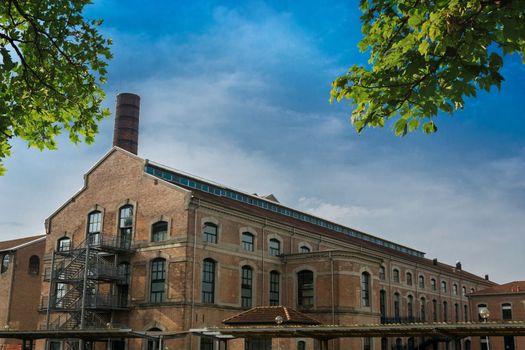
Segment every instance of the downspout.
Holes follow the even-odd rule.
[[[193,264],[192,271],[192,294],[190,320],[190,329],[193,328],[195,303],[195,282],[196,260],[196,252],[197,230],[197,210],[200,204],[200,201],[197,197],[197,203],[194,209],[194,226],[193,249],[193,256],[192,260]],[[193,348],[193,342],[190,336],[190,350]]]
[[[47,308],[46,313],[46,329],[48,329],[49,331],[50,313],[51,299],[52,295],[54,275],[55,261],[55,252],[54,248],[52,252],[51,265],[50,278],[48,292]]]
[[[332,314],[332,325],[335,325],[335,300],[334,281],[334,261],[332,255],[332,251],[329,251],[329,257],[331,265],[331,294]]]

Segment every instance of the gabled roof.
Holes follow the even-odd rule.
[[[273,325],[277,325],[276,321],[276,317],[281,316],[283,321],[282,324],[291,325],[320,325],[320,322],[294,309],[283,306],[263,306],[261,307],[256,307],[224,320],[223,323],[227,325]]]
[[[472,293],[468,296],[478,296],[494,294],[516,294],[518,293],[525,294],[525,281],[515,281],[508,283],[494,286]]]
[[[5,251],[11,251],[16,250],[25,246],[45,239],[45,235],[36,235],[38,236],[33,236],[15,239],[14,240],[4,241],[0,242],[0,252]]]

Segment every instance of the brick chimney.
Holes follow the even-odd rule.
[[[138,95],[130,93],[122,93],[117,96],[115,119],[113,146],[117,146],[134,154],[137,154],[138,148],[139,124],[140,98]]]

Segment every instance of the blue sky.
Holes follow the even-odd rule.
[[[113,38],[114,59],[110,62],[106,106],[114,111],[115,96],[121,92],[136,92],[142,97],[139,151],[140,156],[234,187],[261,194],[273,193],[285,204],[426,252],[428,256],[451,264],[461,259],[464,269],[480,275],[487,273],[498,282],[524,279],[525,191],[525,67],[517,56],[506,57],[503,72],[506,79],[500,91],[494,90],[467,101],[463,112],[437,117],[439,132],[431,137],[419,133],[396,139],[388,128],[369,130],[358,136],[348,121],[351,109],[347,103],[329,105],[330,82],[354,63],[365,63],[368,57],[359,53],[356,46],[361,36],[357,4],[351,2],[281,1],[277,2],[237,1],[150,2],[101,0],[91,5],[86,12],[89,17],[106,19],[101,31]],[[110,117],[101,123],[95,145],[72,145],[61,137],[58,151],[41,153],[15,141],[12,158],[7,161],[8,172],[0,181],[0,231],[4,239],[43,233],[45,219],[82,186],[83,174],[111,148],[113,121]]]

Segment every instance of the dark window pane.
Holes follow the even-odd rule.
[[[313,272],[307,270],[303,270],[297,274],[298,282],[298,306],[308,307],[313,306],[314,289],[313,280]]]
[[[151,274],[150,297],[150,302],[155,303],[159,303],[165,301],[165,273],[166,275],[165,266],[165,259],[156,259],[152,261],[151,268]]]
[[[244,250],[249,251],[254,251],[254,237],[251,233],[247,232],[243,232],[245,233],[242,233],[242,246]]]
[[[280,254],[280,241],[276,239],[270,239],[269,244],[269,255],[272,256],[276,256]]]
[[[277,271],[273,271],[271,272],[270,273],[270,288],[269,292],[270,296],[270,305],[274,306],[279,305],[280,301],[279,299],[280,293],[280,275]]]
[[[152,232],[151,241],[154,242],[158,242],[166,240],[167,236],[168,224],[166,221],[160,221],[152,225]]]
[[[214,303],[215,278],[215,262],[210,259],[205,259],[203,262],[202,290],[202,303]]]
[[[215,224],[209,223],[205,223],[203,233],[203,238],[205,242],[213,243],[217,243],[217,238],[218,228]]]

